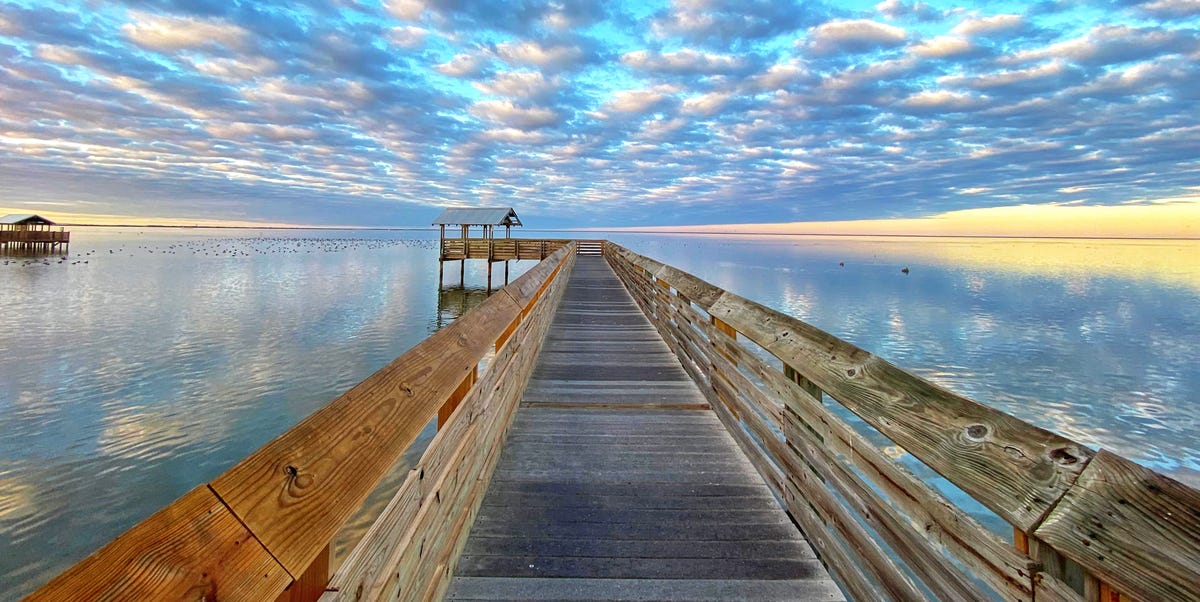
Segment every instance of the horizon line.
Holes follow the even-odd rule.
[[[644,229],[623,227],[605,228],[528,228],[527,231],[548,232],[608,232],[618,234],[656,234],[718,236],[834,237],[847,238],[879,237],[886,238],[945,238],[990,239],[1073,240],[1123,240],[1146,241],[1200,241],[1200,237],[1105,236],[1031,235],[940,234],[858,233],[783,232],[730,231],[722,232],[712,232],[688,230]],[[433,226],[349,226],[207,225],[157,224],[100,224],[63,222],[55,225],[66,227],[185,229],[284,230],[344,230],[379,231],[438,231]],[[684,228],[690,228],[698,226],[680,226]]]

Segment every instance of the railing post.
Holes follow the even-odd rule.
[[[315,602],[324,594],[330,575],[329,571],[331,554],[331,547],[328,543],[305,571],[277,598],[277,602]]]
[[[461,401],[465,398],[471,387],[476,382],[478,367],[473,367],[458,387],[440,408],[438,412],[437,421],[437,427],[440,428],[445,425]]]
[[[798,384],[801,388],[807,392],[815,399],[819,402],[823,402],[823,391],[814,383],[809,380],[785,362],[783,366],[785,376],[790,380]]]

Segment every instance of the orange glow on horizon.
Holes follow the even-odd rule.
[[[631,230],[667,232],[722,233],[886,235],[931,236],[1033,237],[1136,238],[1172,238],[1191,239],[1200,238],[1200,197],[1182,197],[1141,204],[1093,206],[1073,205],[1027,205],[959,210],[923,218],[914,218],[754,224],[737,224],[640,228],[621,228]]]

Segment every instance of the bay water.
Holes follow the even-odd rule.
[[[436,233],[428,231],[324,231],[118,228],[75,228],[70,256],[40,258],[0,257],[0,590],[16,596],[27,593],[185,492],[208,481],[486,297],[484,262],[469,262],[462,287],[456,263],[449,263],[439,286]],[[1109,449],[1190,484],[1200,486],[1200,241],[965,239],[583,233],[581,238],[605,237],[829,331],[942,386],[1094,447]],[[378,511],[419,449],[405,457],[368,505]],[[371,521],[369,511],[351,521],[349,541]],[[525,260],[511,264],[512,279],[535,263]],[[522,232],[523,237],[563,237],[569,234]]]

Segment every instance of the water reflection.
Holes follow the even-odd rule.
[[[457,317],[486,296],[486,261],[467,262],[464,286],[439,290],[436,240],[423,233],[80,230],[66,264],[0,265],[0,568],[0,590],[19,597],[196,485],[207,481]],[[1200,368],[1193,359],[1200,344],[1200,242],[1153,242],[816,239],[624,235],[623,244],[826,329],[940,384],[1083,442],[1107,448],[1193,483],[1200,464]],[[428,427],[339,540],[337,555],[369,525],[434,432]],[[537,262],[512,262],[513,279]],[[926,470],[922,474],[947,492],[954,488]]]
[[[485,288],[457,286],[450,286],[438,290],[438,299],[437,322],[438,328],[445,326],[463,315],[470,309],[478,305],[489,296],[490,292]]]

